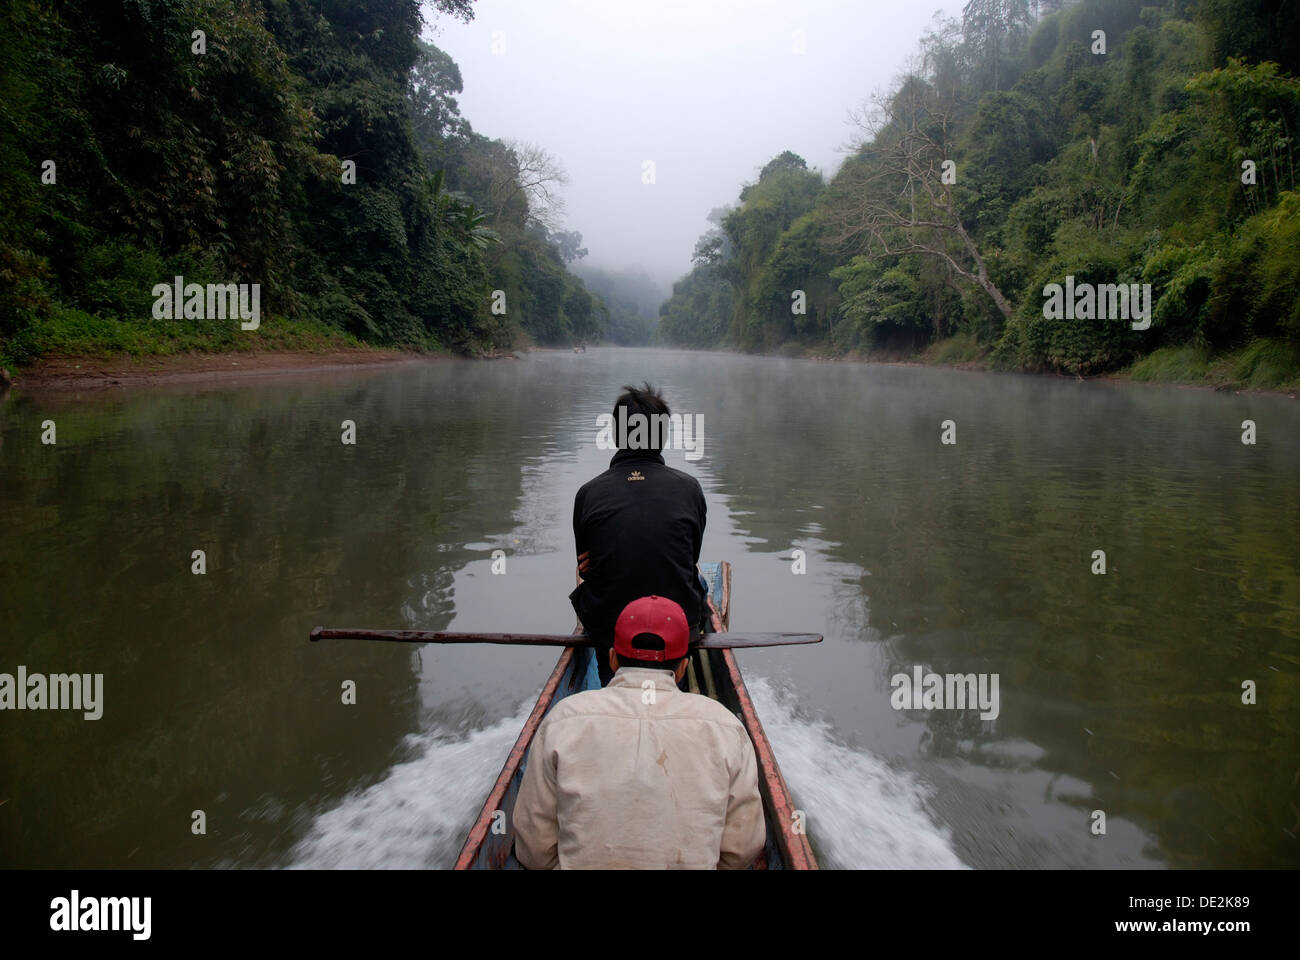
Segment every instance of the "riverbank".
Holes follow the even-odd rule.
[[[436,361],[451,358],[452,353],[379,348],[357,343],[304,349],[268,349],[142,355],[89,353],[42,357],[29,366],[0,372],[0,392],[10,386],[31,390],[81,390],[156,383],[212,382],[261,376],[363,368]],[[1076,379],[1157,384],[1239,393],[1274,393],[1300,399],[1300,376],[1291,375],[1285,347],[1258,340],[1245,349],[1211,358],[1189,347],[1165,348],[1120,371]],[[995,373],[1004,371],[990,360],[991,351],[975,344],[972,339],[956,336],[932,344],[922,351],[890,350],[836,354],[790,345],[770,355],[834,362],[940,367]],[[528,344],[516,352],[571,352],[571,347],[547,347]],[[484,355],[481,359],[514,359],[514,353]]]
[[[98,389],[158,383],[213,382],[282,374],[351,370],[445,360],[450,354],[361,347],[342,347],[323,350],[271,350],[218,353],[191,353],[137,357],[127,356],[73,356],[43,357],[30,366],[11,372],[13,387],[26,390],[45,391]]]
[[[1274,393],[1300,399],[1300,350],[1276,341],[1256,340],[1244,348],[1215,356],[1191,346],[1161,348],[1129,366],[1113,372],[1077,378],[1083,380],[1146,383],[1242,393]],[[778,355],[803,357],[816,360],[945,367],[957,369],[999,372],[1003,369],[992,361],[992,349],[975,344],[974,338],[958,335],[934,343],[919,351],[893,350],[832,354],[810,349],[797,352],[783,349]]]

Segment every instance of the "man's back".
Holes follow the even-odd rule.
[[[558,867],[572,869],[731,869],[748,867],[763,847],[766,832],[753,747],[741,722],[723,706],[705,697],[679,692],[669,671],[622,667],[606,689],[577,694],[559,702],[536,732],[514,812],[517,857],[529,869]]]
[[[706,519],[705,500],[697,479],[665,465],[661,455],[653,451],[622,450],[612,459],[610,468],[583,486],[576,495],[573,524],[577,553],[590,555],[582,583],[569,597],[588,634],[607,642],[618,614],[634,599],[652,594],[670,598],[682,606],[692,627],[699,625],[707,609],[706,593],[696,573]]]

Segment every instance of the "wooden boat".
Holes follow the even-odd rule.
[[[804,817],[797,813],[769,742],[744,683],[733,651],[729,649],[693,650],[687,677],[692,689],[721,702],[741,719],[753,742],[758,763],[759,782],[767,823],[767,841],[753,869],[817,869],[817,862],[803,828]],[[522,869],[513,854],[513,809],[534,734],[549,710],[566,695],[601,688],[592,647],[565,647],[470,830],[454,869]],[[724,630],[729,630],[730,564],[722,562],[700,564]]]

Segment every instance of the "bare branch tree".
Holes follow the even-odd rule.
[[[918,254],[943,261],[956,276],[985,290],[1006,318],[1010,318],[1012,306],[991,279],[985,259],[961,219],[950,184],[943,183],[944,163],[948,158],[949,133],[955,121],[951,110],[923,79],[911,75],[893,96],[873,96],[869,107],[852,117],[862,134],[857,153],[842,169],[839,201],[831,206],[831,215],[837,231],[831,242],[858,245],[890,255]]]
[[[529,218],[550,231],[558,230],[564,209],[564,201],[559,189],[568,183],[567,175],[560,163],[555,157],[539,145],[524,141],[508,140],[506,144],[515,161],[518,191],[522,192],[528,200]]]
[[[494,224],[501,225],[504,218],[523,226],[534,223],[553,233],[559,227],[564,205],[559,190],[567,181],[567,176],[557,160],[542,147],[527,142],[479,139],[467,162],[471,176],[486,193],[487,206],[492,212]]]

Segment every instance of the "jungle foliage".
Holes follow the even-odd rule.
[[[410,0],[0,0],[0,227],[0,359],[23,362],[54,349],[151,352],[232,346],[240,331],[225,321],[159,320],[152,315],[153,286],[182,275],[187,283],[260,283],[262,310],[276,319],[276,329],[338,335],[341,339],[478,353],[508,346],[521,332],[538,341],[597,340],[607,331],[606,310],[566,268],[561,245],[545,226],[547,191],[563,177],[558,165],[538,148],[478,136],[459,112],[460,73],[450,56],[420,40],[422,5]],[[471,20],[473,0],[435,0],[424,8],[438,16]],[[541,187],[523,182],[529,156],[549,162]],[[495,289],[505,290],[506,313],[491,311]]]
[[[921,41],[916,68],[859,112],[860,144],[826,182],[789,151],[772,160],[698,244],[693,267],[661,309],[661,334],[670,344],[758,349],[799,347],[822,352],[918,351],[953,337],[1000,366],[1088,374],[1120,368],[1157,352],[1186,347],[1209,358],[1265,345],[1268,356],[1296,357],[1300,343],[1300,232],[1296,137],[1300,127],[1300,10],[1259,0],[1174,0],[1150,5],[1128,0],[1082,0],[1072,5],[970,0],[960,21],[939,18]],[[1077,282],[1151,284],[1150,328],[1138,331],[1123,319],[1045,320],[1044,287],[1071,274]],[[1277,373],[1283,383],[1300,375],[1294,368]]]

